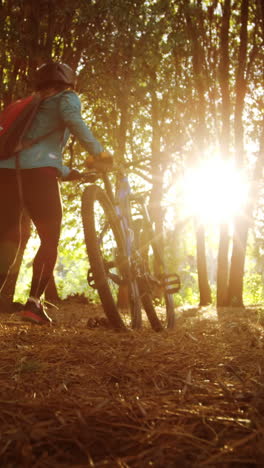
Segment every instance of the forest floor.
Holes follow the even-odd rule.
[[[100,307],[76,298],[61,302],[60,310],[50,309],[50,315],[57,318],[57,323],[51,327],[40,327],[20,322],[16,314],[0,316],[1,353],[0,366],[0,466],[4,468],[111,467],[129,468],[242,467],[264,467],[264,306],[248,307],[244,310],[184,307],[178,310],[175,330],[156,333],[146,326],[143,330],[118,333],[106,327],[89,328],[88,319],[101,314]]]

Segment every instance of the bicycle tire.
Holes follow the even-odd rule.
[[[104,311],[111,325],[116,329],[137,328],[141,328],[141,306],[138,288],[136,281],[132,278],[125,249],[122,233],[117,215],[107,194],[98,185],[90,185],[85,188],[82,197],[82,206],[81,210],[85,242],[95,288],[97,289]],[[122,305],[124,310],[121,311]]]
[[[154,330],[159,331],[166,328],[173,329],[175,325],[175,312],[173,294],[170,294],[166,286],[166,279],[162,286],[157,286],[158,290],[158,294],[155,293],[155,280],[158,285],[158,279],[153,266],[155,262],[159,267],[160,278],[162,276],[166,277],[166,270],[159,247],[152,231],[148,226],[144,226],[144,223],[142,219],[138,219],[139,223],[135,230],[137,234],[137,238],[136,240],[143,266],[142,283],[140,287],[141,297],[142,303],[152,327]],[[152,250],[152,262],[149,253],[150,247]]]
[[[148,319],[151,326],[154,331],[159,332],[164,330],[164,326],[162,322],[158,316],[156,312],[156,309],[153,303],[151,294],[148,292],[148,288],[146,286],[144,279],[143,280],[138,280],[139,286],[140,295],[142,304],[146,313]]]

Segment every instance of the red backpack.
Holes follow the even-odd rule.
[[[4,109],[0,115],[0,160],[8,159],[13,156],[17,152],[22,150],[25,146],[23,146],[23,138],[30,127],[42,100],[38,95],[32,95],[12,103]],[[27,147],[37,142],[37,140],[31,140],[30,145],[26,145]]]

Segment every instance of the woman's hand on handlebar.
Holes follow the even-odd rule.
[[[82,173],[76,169],[71,169],[68,175],[62,177],[61,181],[71,181],[78,180],[82,177]]]
[[[106,172],[111,170],[113,166],[113,158],[111,154],[107,152],[103,152],[96,156],[90,156],[86,159],[85,164],[86,168],[90,170],[88,173],[82,172],[76,169],[71,169],[69,173],[61,178],[62,181],[72,181],[86,179],[90,181],[91,179],[97,180],[99,172]],[[92,170],[94,170],[93,176],[92,174]]]
[[[113,159],[112,155],[108,152],[104,151],[97,156],[88,156],[88,157],[85,162],[85,166],[89,169],[95,169],[99,171],[105,172],[111,170],[113,166]]]

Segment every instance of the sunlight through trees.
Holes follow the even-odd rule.
[[[228,0],[214,1],[178,0],[139,0],[131,1],[115,0],[71,1],[45,0],[35,1],[1,0],[0,55],[0,103],[2,107],[13,99],[31,92],[35,67],[50,59],[62,60],[78,71],[78,91],[82,95],[83,112],[93,131],[118,158],[138,161],[143,180],[131,173],[131,182],[148,197],[157,235],[163,239],[163,248],[173,272],[176,268],[183,279],[183,288],[175,299],[179,303],[196,300],[198,291],[200,305],[206,304],[216,297],[217,304],[241,306],[244,302],[252,300],[249,278],[252,274],[259,285],[258,301],[263,301],[263,251],[263,49],[263,7],[260,1],[239,0],[236,4]],[[86,283],[86,264],[83,258],[81,224],[78,209],[82,187],[76,184],[65,184],[63,188],[65,211],[56,284],[61,295],[83,289],[89,295]],[[73,291],[64,292],[64,286],[59,277],[62,271],[69,277],[76,263],[81,264],[79,283],[73,282]],[[74,144],[74,162],[66,148],[65,161],[82,170],[85,156],[79,145]],[[20,281],[27,282],[22,267]],[[192,220],[199,218],[199,227]],[[210,224],[214,224],[215,229],[213,235]]]

